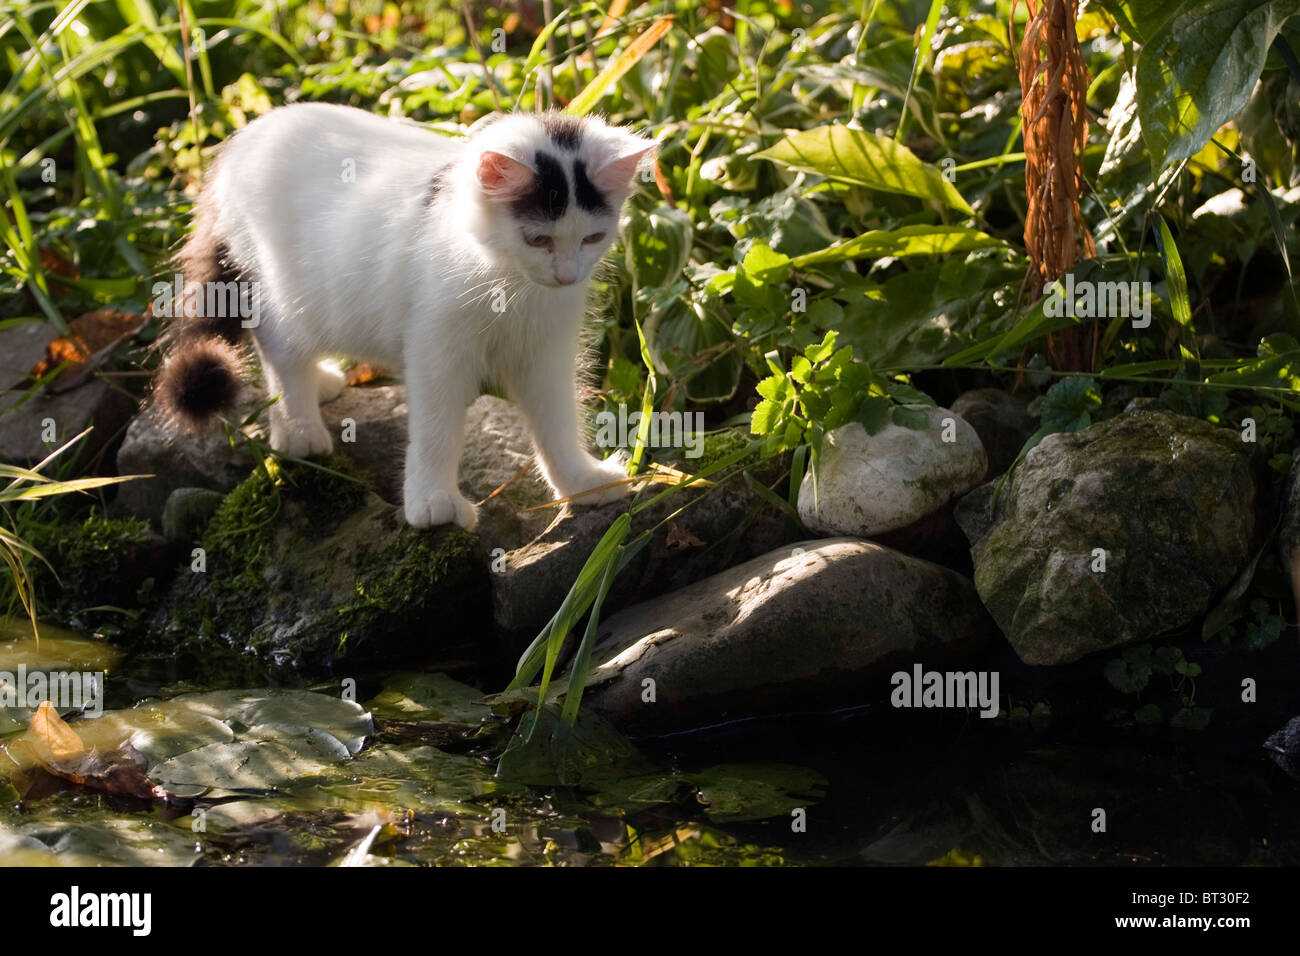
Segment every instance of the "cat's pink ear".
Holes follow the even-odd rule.
[[[630,191],[633,179],[643,159],[655,149],[656,143],[639,137],[629,136],[620,142],[609,158],[595,168],[589,176],[598,189],[605,193]]]
[[[478,180],[488,198],[496,200],[512,200],[527,194],[534,187],[535,173],[531,168],[501,153],[485,150],[480,156],[477,171]]]

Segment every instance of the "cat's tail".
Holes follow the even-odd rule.
[[[239,311],[215,307],[209,316],[208,305],[225,301],[221,295],[208,295],[208,289],[234,288],[239,276],[226,264],[227,247],[215,230],[215,217],[202,195],[196,207],[196,225],[176,256],[176,266],[183,279],[185,307],[175,302],[174,316],[165,334],[166,357],[156,377],[153,396],[167,417],[189,431],[195,431],[210,423],[214,417],[235,407],[247,364],[241,346],[245,330]]]

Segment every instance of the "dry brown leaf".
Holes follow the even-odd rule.
[[[83,382],[90,372],[123,340],[139,331],[146,321],[142,315],[105,308],[84,314],[69,322],[70,337],[58,337],[46,347],[46,357],[32,369],[30,374],[33,379],[39,379],[65,362],[69,364],[49,386],[51,391],[65,391]]]
[[[346,384],[350,387],[355,387],[391,377],[390,371],[380,366],[362,362],[348,371],[346,377]]]
[[[78,758],[86,752],[85,746],[78,734],[62,719],[49,701],[45,701],[40,704],[29,725],[29,729],[33,736],[33,752],[42,764],[59,763]]]
[[[694,547],[700,547],[704,546],[704,541],[687,531],[682,530],[676,523],[669,521],[664,545],[666,550],[673,551],[685,550]]]
[[[29,725],[29,734],[25,741],[28,751],[46,773],[75,784],[117,795],[148,799],[166,794],[154,787],[146,776],[147,760],[127,741],[113,751],[86,750],[85,744],[71,726],[61,718],[49,701],[41,703]],[[33,781],[33,785],[39,786],[39,781]]]

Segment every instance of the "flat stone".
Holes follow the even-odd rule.
[[[583,702],[630,734],[671,733],[743,717],[809,709],[824,711],[845,704],[888,699],[891,673],[921,661],[928,669],[980,659],[996,634],[970,582],[954,572],[860,539],[837,538],[806,541],[759,557],[661,597],[628,608],[604,620]],[[646,681],[653,680],[655,701],[645,701]]]
[[[21,389],[11,389],[0,394],[0,425],[0,460],[21,465],[34,464],[92,425],[95,429],[82,440],[78,449],[65,455],[63,460],[80,462],[82,467],[101,472],[108,469],[94,467],[97,457],[110,452],[119,440],[135,405],[131,397],[98,377],[92,377],[78,387],[59,393],[40,391],[24,400],[25,392]],[[47,441],[51,427],[54,441]]]

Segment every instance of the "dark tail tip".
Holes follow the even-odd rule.
[[[174,347],[158,374],[154,391],[155,399],[167,417],[188,430],[195,431],[207,424],[217,415],[235,406],[243,376],[243,360],[237,348],[217,336],[182,340]]]

